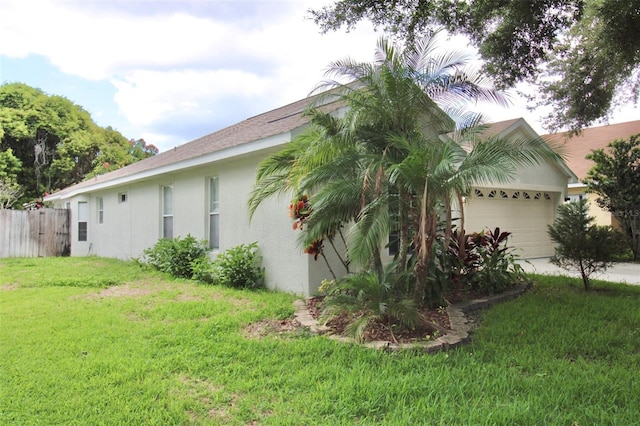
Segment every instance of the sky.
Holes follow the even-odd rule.
[[[357,61],[372,62],[377,40],[383,35],[365,21],[349,32],[341,31],[323,34],[310,18],[308,10],[330,4],[328,0],[0,0],[0,83],[21,82],[50,94],[63,96],[87,110],[98,125],[117,129],[128,139],[143,139],[164,151],[253,116],[306,97],[322,79],[330,62],[349,57]],[[522,117],[539,133],[546,133],[540,124],[540,116],[529,112],[524,101],[512,92],[513,105],[508,108],[482,106],[490,121]],[[618,122],[637,118],[627,115],[617,116]],[[457,39],[454,45],[465,49],[466,43]]]

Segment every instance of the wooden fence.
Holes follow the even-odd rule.
[[[5,209],[0,209],[0,258],[15,257],[30,257],[63,256],[70,255],[70,234],[69,230],[70,214],[68,209],[11,210]]]

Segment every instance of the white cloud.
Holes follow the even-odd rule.
[[[168,72],[152,71],[135,71],[120,79],[111,80],[117,89],[115,99],[121,113],[131,122],[141,126],[146,126],[162,120],[168,120],[172,117],[203,116],[219,113],[223,105],[218,105],[216,101],[232,96],[249,99],[253,96],[262,96],[268,88],[268,81],[254,74],[238,70],[177,70]]]
[[[0,43],[0,55],[23,58],[31,54],[41,55],[66,74],[97,81],[110,81],[116,89],[114,99],[105,100],[105,105],[114,101],[124,122],[116,126],[128,137],[142,137],[164,149],[264,111],[304,97],[319,83],[329,62],[347,57],[360,61],[372,61],[377,39],[382,35],[375,32],[370,24],[363,23],[350,33],[338,32],[320,34],[319,29],[307,16],[307,9],[320,7],[333,0],[216,1],[174,2],[158,0],[119,1],[3,0],[3,10],[0,14],[0,40],[11,40],[11,43]]]

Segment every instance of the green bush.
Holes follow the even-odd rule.
[[[263,287],[265,283],[265,276],[264,269],[261,265],[261,258],[258,254],[258,247],[256,242],[249,244],[243,244],[229,249],[219,254],[213,262],[213,282],[236,288],[254,288]]]
[[[194,263],[201,262],[206,258],[208,249],[205,241],[198,241],[192,235],[188,235],[183,239],[178,238],[170,239],[161,239],[152,247],[144,250],[143,255],[139,260],[139,263],[148,264],[161,271],[178,278],[192,278],[194,273],[193,268]]]
[[[206,258],[192,261],[193,279],[210,284],[218,284],[236,288],[256,288],[263,287],[265,283],[264,269],[261,265],[261,258],[258,254],[258,250],[256,242],[247,245],[243,244],[229,249],[219,254],[213,262]]]

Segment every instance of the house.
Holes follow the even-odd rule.
[[[577,176],[579,181],[574,183],[570,183],[568,187],[570,200],[577,200],[586,198],[588,202],[590,215],[596,217],[596,223],[600,225],[617,225],[617,221],[611,213],[599,207],[595,200],[599,197],[595,194],[587,194],[586,186],[583,182],[594,163],[585,157],[593,150],[605,149],[610,142],[620,139],[628,140],[631,135],[640,134],[640,120],[621,123],[601,126],[584,129],[578,135],[573,135],[568,132],[544,135],[543,139],[553,145],[560,145],[565,156],[565,161],[569,167]]]
[[[265,269],[268,287],[306,295],[313,293],[324,278],[330,278],[330,273],[325,263],[303,253],[296,243],[297,238],[288,215],[289,199],[273,198],[261,204],[250,222],[247,201],[254,184],[256,167],[262,159],[281,148],[305,128],[308,119],[301,114],[315,98],[304,99],[256,116],[134,164],[96,177],[54,193],[45,199],[58,207],[68,207],[72,213],[72,256],[94,255],[127,259],[140,256],[145,249],[154,245],[158,239],[190,235],[208,241],[213,253],[244,243],[258,242]],[[513,242],[526,257],[549,256],[554,250],[546,234],[546,226],[552,222],[557,205],[566,197],[567,183],[572,174],[563,164],[548,164],[520,171],[512,184],[479,187],[467,202],[467,231],[499,226],[513,233]],[[523,119],[493,124],[491,128],[495,133],[507,136],[522,134],[538,136]],[[325,104],[321,108],[336,109],[336,104]],[[335,273],[345,273],[334,266]]]
[[[562,161],[557,163],[532,166],[520,169],[514,179],[506,184],[496,184],[476,187],[473,194],[465,201],[465,228],[467,232],[479,231],[483,229],[499,227],[504,231],[512,232],[508,244],[517,248],[520,256],[527,258],[547,257],[554,254],[554,246],[547,233],[548,225],[553,223],[558,205],[562,203],[567,195],[567,183],[578,181],[576,177]],[[523,119],[519,118],[490,124],[484,135],[488,137],[497,136],[505,138],[538,138],[537,133]]]

